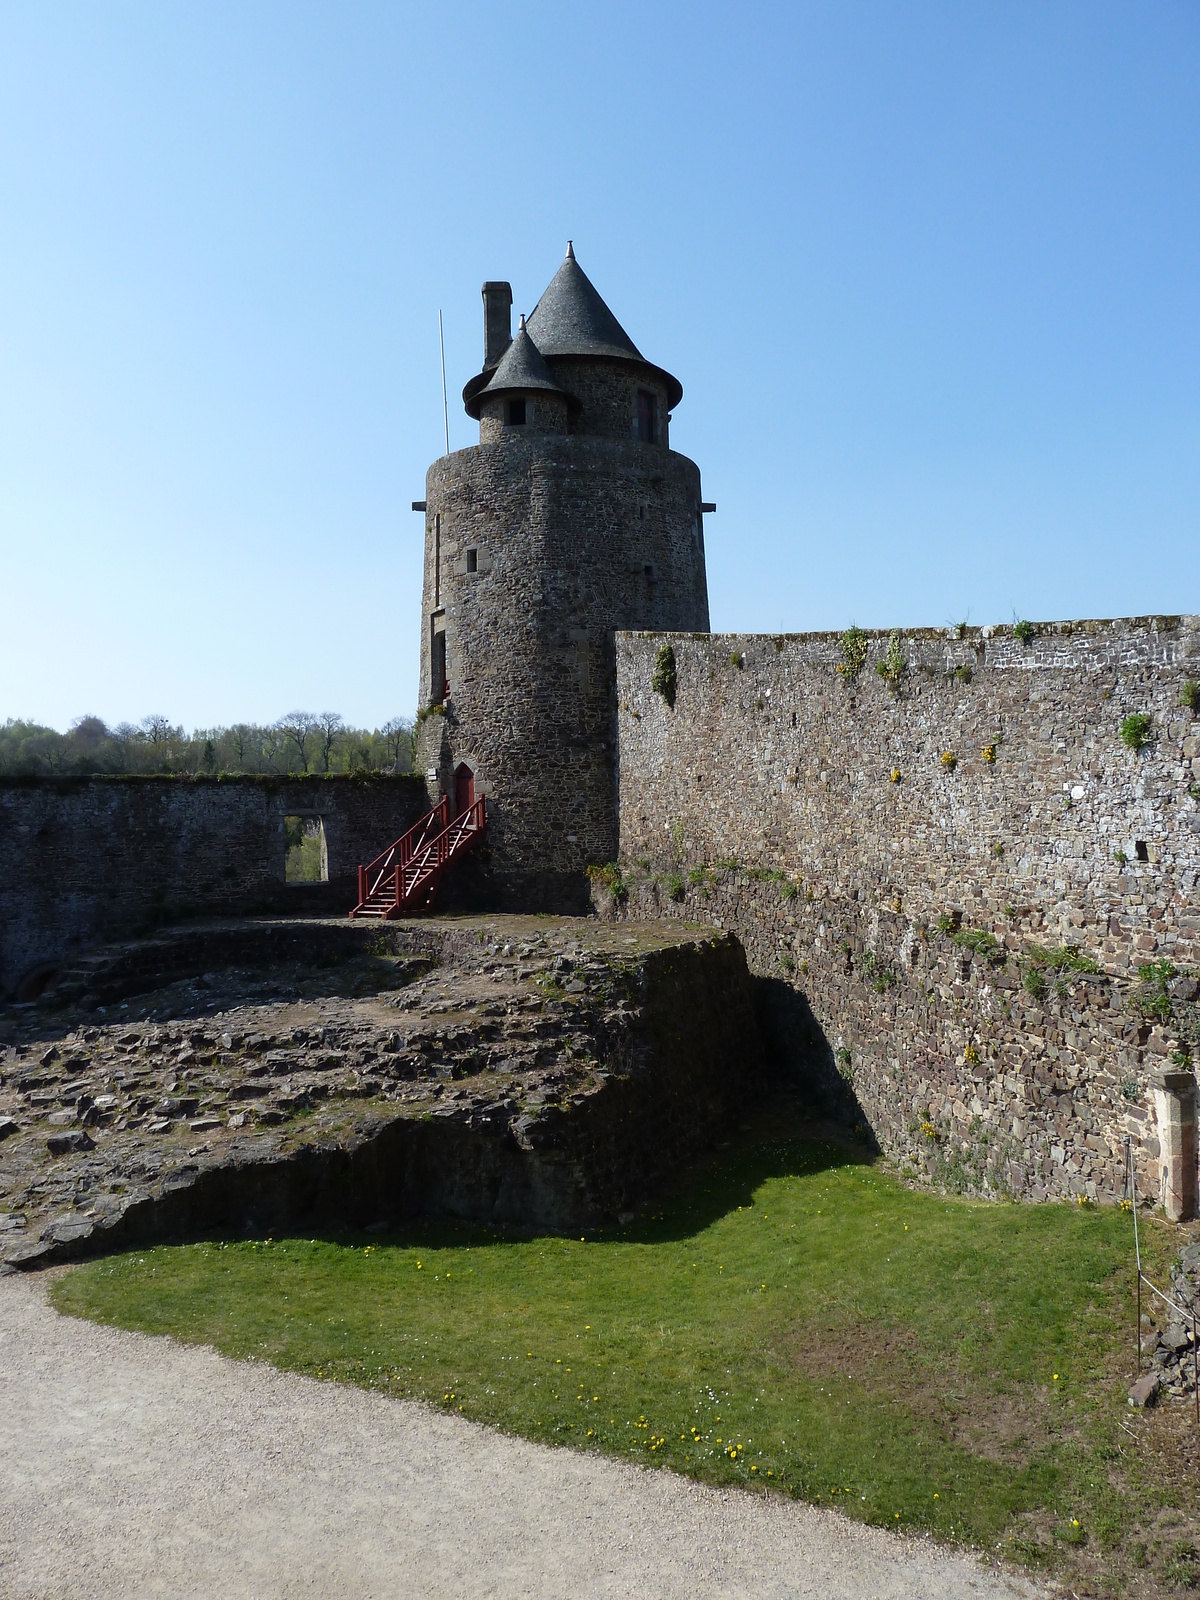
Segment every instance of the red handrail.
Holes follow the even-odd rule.
[[[439,803],[382,853],[364,867],[359,867],[359,900],[360,904],[378,890],[393,865],[405,867],[412,858],[429,840],[447,827],[449,806],[448,797],[443,796]],[[376,874],[372,883],[372,874]]]
[[[406,906],[431,903],[441,877],[452,859],[474,843],[486,830],[486,799],[481,796],[456,818],[448,820],[449,803],[447,796],[399,840],[367,866],[359,868],[359,903],[349,915],[356,916],[366,908],[368,899],[375,897],[376,913],[389,917],[398,915]],[[378,898],[390,878],[391,902],[384,911]]]
[[[465,811],[441,830],[410,858],[404,875],[407,880],[411,869],[413,885],[427,871],[446,866],[467,835],[484,830],[486,823],[485,799],[481,796]]]

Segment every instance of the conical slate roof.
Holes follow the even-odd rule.
[[[484,391],[545,388],[564,393],[554,381],[547,360],[575,357],[608,359],[638,364],[645,374],[654,376],[665,385],[668,412],[682,399],[683,387],[675,377],[643,358],[574,258],[573,246],[568,242],[566,258],[522,328],[502,357],[494,370],[486,368],[470,380],[462,391],[467,414],[478,419],[480,399]],[[578,412],[581,403],[574,396],[568,395],[573,411]]]
[[[566,259],[544,292],[529,319],[528,329],[539,350],[546,356],[608,356],[640,361],[644,359],[575,259],[572,245],[568,243]]]
[[[481,393],[494,394],[502,391],[543,389],[563,393],[555,382],[537,346],[527,330],[525,319],[522,315],[518,330],[501,359],[490,381]]]
[[[465,409],[471,417],[478,419],[485,396],[494,396],[508,392],[546,391],[561,395],[566,401],[573,414],[579,411],[579,401],[555,382],[540,352],[528,332],[525,318],[521,317],[518,330],[487,382],[487,371],[467,384],[463,393]]]

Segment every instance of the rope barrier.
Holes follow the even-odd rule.
[[[1200,1426],[1200,1347],[1197,1340],[1196,1311],[1183,1308],[1156,1286],[1142,1271],[1138,1228],[1136,1179],[1132,1156],[1132,1143],[1130,1135],[1125,1136],[1125,1156],[1126,1178],[1124,1199],[1128,1200],[1132,1210],[1135,1252],[1136,1286],[1135,1370],[1140,1378],[1142,1353],[1141,1344],[1141,1288],[1143,1284],[1186,1322],[1191,1321],[1194,1402],[1196,1423]]]

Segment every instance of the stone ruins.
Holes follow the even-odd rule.
[[[191,1228],[386,1221],[426,1208],[516,1225],[579,1226],[624,1214],[718,1136],[737,1104],[771,1076],[884,1150],[919,1182],[979,1195],[1120,1200],[1132,1168],[1139,1198],[1191,1216],[1197,1204],[1195,1049],[1200,1048],[1200,618],[1188,616],[781,636],[710,634],[700,470],[668,444],[680,382],[640,353],[568,250],[566,261],[514,335],[508,284],[484,284],[484,365],[463,392],[481,442],[437,461],[427,473],[417,778],[0,780],[0,990],[0,1236],[13,1263]],[[468,813],[481,819],[473,851],[445,871],[434,916],[350,923],[366,861]],[[283,883],[283,817],[319,821],[327,881],[302,888]]]

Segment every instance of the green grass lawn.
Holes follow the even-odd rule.
[[[424,1223],[390,1236],[219,1242],[147,1250],[76,1267],[53,1287],[61,1311],[191,1341],[315,1376],[413,1397],[518,1434],[671,1468],[715,1484],[756,1485],[845,1510],[864,1521],[932,1532],[1028,1560],[1056,1555],[1076,1564],[1085,1548],[1099,1575],[1143,1560],[1148,1521],[1159,1511],[1153,1475],[1119,1430],[1132,1361],[1131,1218],[1116,1210],[971,1202],[914,1192],[882,1169],[833,1144],[797,1137],[734,1149],[665,1209],[631,1227],[587,1237],[521,1239]],[[1144,1228],[1160,1266],[1174,1243],[1165,1227]]]

